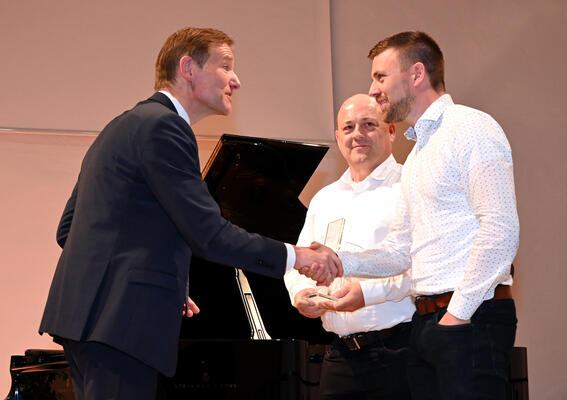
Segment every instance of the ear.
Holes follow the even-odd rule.
[[[393,143],[395,139],[396,135],[396,125],[392,123],[389,126],[388,130],[389,134],[390,142]]]
[[[185,56],[181,57],[178,64],[178,76],[184,79],[189,82],[192,82],[194,70],[197,64],[193,58],[185,54]]]
[[[423,63],[419,62],[417,62],[412,66],[413,86],[417,87],[421,85],[427,80],[426,71]]]
[[[338,144],[338,139],[339,131],[337,128],[335,131],[335,139],[337,142]]]

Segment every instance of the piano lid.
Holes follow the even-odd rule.
[[[203,171],[203,178],[226,219],[250,232],[257,233],[295,245],[305,220],[306,208],[297,198],[328,150],[328,146],[300,143],[282,140],[240,136],[224,134],[220,139]],[[250,330],[235,279],[234,270],[194,257],[190,272],[190,295],[201,309],[201,313],[183,322],[181,339],[215,339],[250,338]],[[282,280],[277,280],[246,272],[247,277],[267,331],[272,338],[297,338],[319,343],[327,342],[329,337],[323,330],[319,319],[308,319],[300,315],[290,302],[288,293]]]
[[[224,134],[220,139],[203,171],[203,177],[212,195],[219,204],[224,217],[233,223],[251,232],[257,233],[294,244],[304,223],[305,208],[298,197],[328,150],[327,146],[271,139],[240,136]]]

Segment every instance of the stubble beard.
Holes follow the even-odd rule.
[[[385,117],[384,119],[386,123],[397,123],[405,121],[411,111],[416,96],[412,93],[408,82],[404,81],[401,86],[403,89],[403,97],[397,101],[390,102],[388,108],[385,113]]]
[[[414,96],[410,94],[406,94],[403,98],[393,103],[389,103],[389,106],[384,118],[385,122],[389,124],[392,123],[396,123],[404,121],[408,116],[411,110],[414,100]]]

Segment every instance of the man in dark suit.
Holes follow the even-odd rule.
[[[326,284],[342,272],[340,261],[330,249],[314,250],[296,247],[244,231],[224,219],[201,178],[196,139],[189,125],[209,115],[226,115],[231,113],[233,92],[242,86],[233,68],[232,40],[225,33],[212,29],[186,28],[171,35],[160,51],[156,64],[155,94],[114,119],[103,130],[85,155],[77,183],[67,204],[57,232],[57,240],[63,249],[52,283],[39,332],[47,332],[63,345],[70,367],[77,399],[153,399],[155,395],[158,371],[170,377],[175,371],[182,311],[190,315],[199,310],[187,295],[188,268],[193,254],[217,263],[237,265],[243,269],[278,278],[291,268],[313,266],[318,280]]]

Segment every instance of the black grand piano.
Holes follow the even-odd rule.
[[[178,369],[174,377],[161,379],[158,391],[158,399],[309,399],[315,396],[321,345],[330,342],[330,336],[323,330],[319,319],[312,320],[302,317],[291,305],[283,281],[248,273],[244,276],[236,264],[231,267],[216,265],[201,259],[193,259],[190,273],[190,295],[200,307],[201,313],[189,319],[184,319],[180,336]],[[294,244],[304,223],[306,209],[298,197],[327,151],[327,146],[231,135],[222,135],[203,171],[203,177],[212,195],[218,203],[225,218],[249,231]],[[72,399],[72,392],[62,351],[28,350],[25,356],[13,356],[11,367],[12,378],[11,399]]]
[[[190,273],[190,295],[202,309],[200,314],[183,322],[179,344],[178,368],[174,378],[161,378],[157,398],[161,400],[191,399],[272,400],[317,400],[319,371],[325,344],[330,342],[330,335],[324,332],[319,319],[304,319],[291,305],[283,281],[248,273],[244,277],[235,266],[230,267],[215,265],[203,260],[193,259]],[[249,231],[259,233],[290,243],[295,243],[303,224],[306,211],[298,197],[328,149],[324,146],[223,134],[203,171],[203,177],[226,218]],[[24,356],[14,355],[11,360],[12,387],[7,400],[73,400],[73,395],[66,362],[62,350],[27,350]],[[528,400],[527,357],[525,348],[514,348],[507,399]]]
[[[309,399],[312,385],[317,378],[309,373],[309,360],[317,360],[308,344],[325,343],[330,342],[330,336],[324,332],[319,319],[313,320],[302,317],[291,305],[283,280],[278,280],[247,272],[245,276],[237,269],[218,266],[197,258],[192,261],[190,273],[190,295],[201,308],[200,314],[183,322],[179,347],[179,359],[176,377],[163,380],[158,397],[171,399]],[[225,218],[251,232],[255,232],[289,243],[296,242],[304,222],[306,209],[298,197],[327,151],[327,146],[305,144],[286,141],[228,135],[223,135],[203,171],[203,177],[212,195],[219,205]]]

